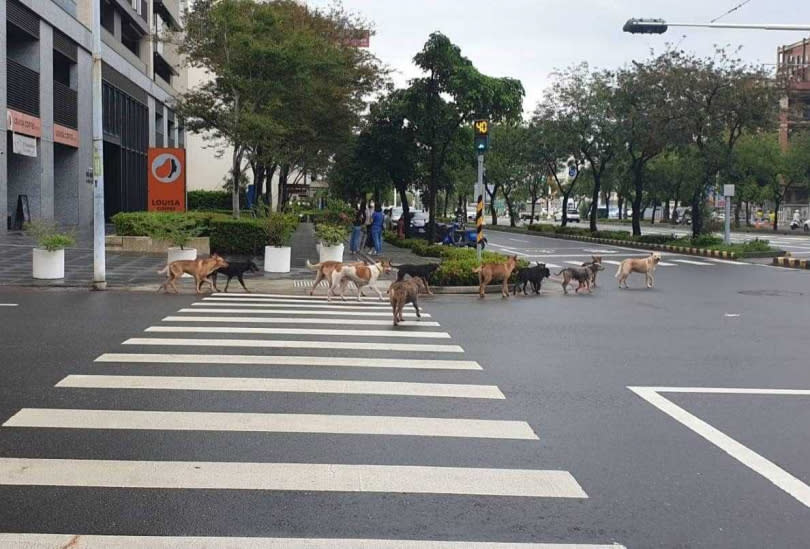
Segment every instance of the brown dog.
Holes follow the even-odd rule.
[[[210,276],[215,270],[230,265],[222,257],[213,253],[210,257],[204,259],[186,260],[182,260],[174,261],[158,272],[158,274],[167,274],[167,279],[158,289],[158,293],[162,288],[168,292],[167,286],[171,286],[175,293],[179,293],[175,283],[176,279],[180,278],[185,273],[192,275],[195,280],[196,293],[202,293],[202,285],[205,281],[210,285],[213,291],[213,283]]]
[[[597,264],[602,264],[602,256],[592,255],[592,260],[589,262],[582,263],[582,267],[588,267]],[[598,271],[604,269],[592,270],[592,274],[591,285],[593,287],[597,287],[596,281],[597,277]]]
[[[509,257],[505,263],[485,263],[476,268],[472,271],[479,274],[479,297],[484,299],[486,286],[492,281],[502,281],[502,297],[509,297],[508,285],[508,281],[513,271],[517,265],[517,255]]]
[[[654,284],[654,272],[661,259],[661,254],[658,252],[653,252],[645,258],[629,258],[622,261],[614,277],[618,278],[619,288],[628,287],[626,280],[632,272],[642,273],[645,274],[646,284],[647,288],[653,288]]]
[[[397,326],[399,322],[404,321],[403,308],[408,303],[412,303],[416,312],[417,318],[422,319],[418,305],[418,295],[420,291],[427,291],[426,285],[422,278],[418,277],[413,277],[409,279],[392,283],[388,290],[389,297],[393,312],[394,320],[394,326]]]

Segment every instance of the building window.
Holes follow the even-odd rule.
[[[128,23],[122,26],[122,32],[121,41],[124,46],[137,56],[140,57],[140,39],[141,37],[135,29]]]
[[[155,117],[155,147],[164,147],[163,118],[163,109],[162,105],[158,105],[160,106],[156,106]]]
[[[114,22],[115,10],[110,2],[104,1],[101,7],[101,26],[105,29],[111,34],[114,34]]]

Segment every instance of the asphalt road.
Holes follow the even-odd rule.
[[[626,547],[806,547],[810,534],[810,399],[805,337],[810,320],[810,272],[667,255],[650,291],[636,274],[629,291],[616,289],[611,264],[593,294],[563,296],[555,282],[547,282],[540,297],[439,296],[421,301],[427,317],[393,330],[388,308],[368,302],[325,305],[321,300],[262,296],[205,299],[138,293],[0,290],[0,308],[3,357],[0,377],[0,527],[0,541],[1,548],[39,540],[46,547],[198,547],[431,547],[430,540],[455,540],[464,548],[487,542],[586,544],[619,544]],[[609,261],[644,252],[491,232],[490,243],[559,266],[584,259],[596,249]],[[413,540],[385,546],[381,540]],[[748,389],[717,393],[715,388]]]

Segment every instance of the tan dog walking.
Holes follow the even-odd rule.
[[[182,260],[174,261],[158,272],[158,274],[167,274],[167,280],[158,288],[158,292],[162,289],[168,291],[168,286],[171,286],[175,293],[179,293],[174,282],[185,273],[193,276],[195,280],[196,293],[202,293],[202,285],[205,281],[210,285],[213,291],[214,286],[210,276],[215,270],[230,265],[222,257],[216,254],[212,254],[209,258],[190,260]]]
[[[412,303],[416,312],[417,318],[421,319],[421,314],[418,305],[418,295],[420,291],[427,291],[426,283],[419,277],[414,277],[407,280],[394,282],[388,289],[389,298],[392,306],[395,327],[400,322],[404,321],[403,308],[408,303]]]
[[[473,272],[479,274],[479,294],[480,298],[485,298],[485,289],[488,284],[493,281],[502,281],[502,297],[509,297],[508,281],[517,264],[517,255],[509,257],[505,263],[485,263],[480,266],[473,269]]]
[[[634,272],[645,274],[646,288],[653,288],[655,279],[654,274],[657,264],[661,261],[661,256],[660,252],[653,252],[645,258],[629,258],[622,261],[614,277],[618,278],[619,288],[629,288],[626,281],[630,274]]]

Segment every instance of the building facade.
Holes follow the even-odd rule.
[[[92,0],[1,0],[0,11],[0,99],[0,129],[7,136],[0,141],[0,211],[6,212],[7,221],[0,224],[0,232],[19,227],[18,204],[24,204],[24,217],[52,219],[67,225],[91,225],[93,216],[92,185],[88,183],[88,171],[92,165],[91,26]],[[146,210],[147,203],[146,150],[153,146],[184,146],[185,133],[171,106],[178,91],[185,88],[179,58],[172,46],[154,38],[169,28],[178,28],[178,0],[101,0],[104,155],[105,213],[109,216],[120,211]]]
[[[787,94],[780,100],[780,113],[779,136],[780,145],[784,148],[789,146],[791,135],[795,132],[801,130],[810,130],[810,38],[795,43],[779,47],[777,51],[777,59],[778,75],[787,81]],[[789,223],[794,213],[797,209],[804,220],[810,215],[810,196],[806,186],[797,186],[787,191],[784,200],[784,205],[779,213],[780,223]]]

